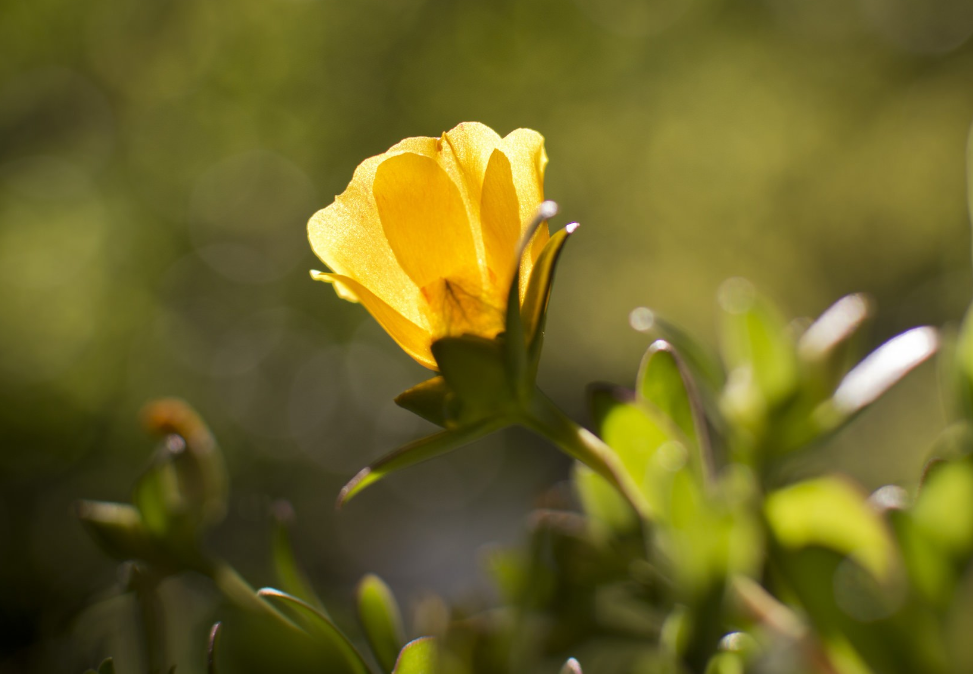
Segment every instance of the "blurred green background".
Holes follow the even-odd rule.
[[[510,0],[451,2],[443,0],[4,0],[0,8],[0,672],[79,670],[114,652],[125,672],[137,661],[118,626],[131,607],[113,593],[116,569],[88,539],[70,512],[76,498],[125,500],[153,445],[137,428],[138,408],[156,395],[184,396],[209,421],[226,452],[233,481],[230,516],[209,542],[257,585],[268,583],[268,513],[273,499],[288,498],[297,512],[295,544],[314,581],[333,605],[348,604],[352,583],[367,570],[382,574],[408,603],[430,590],[461,599],[481,584],[477,554],[482,543],[518,541],[524,513],[567,469],[559,453],[515,431],[388,479],[335,516],[332,503],[341,484],[367,461],[428,430],[391,402],[394,395],[426,376],[361,310],[307,277],[319,264],[306,244],[305,221],[345,188],[357,163],[409,135],[436,135],[463,120],[480,120],[504,134],[520,126],[536,128],[548,139],[547,195],[563,207],[555,226],[582,222],[559,267],[540,382],[556,401],[582,419],[584,383],[598,378],[629,385],[648,338],[627,325],[631,309],[647,305],[713,343],[714,298],[723,278],[745,275],[793,316],[814,316],[847,291],[868,291],[879,305],[873,343],[918,323],[942,324],[960,317],[971,295],[965,188],[966,137],[973,112],[973,2],[968,0]],[[941,418],[934,369],[926,365],[816,459],[843,465],[870,486],[910,479]],[[212,590],[191,578],[168,589],[184,608],[174,619],[181,673],[199,671],[206,624],[219,615]]]

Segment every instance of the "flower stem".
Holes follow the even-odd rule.
[[[162,604],[157,592],[159,579],[153,574],[135,565],[132,570],[130,586],[134,591],[139,612],[143,636],[143,645],[147,671],[151,674],[161,674],[165,671],[166,661],[166,649],[165,618]]]
[[[551,441],[571,457],[585,464],[615,486],[643,519],[651,519],[651,509],[646,499],[622,464],[617,454],[595,435],[570,419],[539,389],[535,389],[533,394],[527,402],[518,421],[524,426]]]

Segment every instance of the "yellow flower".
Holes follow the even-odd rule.
[[[503,330],[509,288],[519,263],[520,301],[524,300],[531,269],[550,237],[543,223],[518,263],[518,244],[543,200],[543,180],[547,159],[542,135],[532,130],[518,129],[503,138],[481,123],[463,123],[439,137],[409,137],[383,153],[359,164],[347,189],[329,206],[315,214],[307,225],[312,250],[334,273],[311,272],[314,278],[333,283],[340,298],[360,302],[408,354],[427,368],[438,369],[430,348],[439,338],[472,335],[493,339]]]

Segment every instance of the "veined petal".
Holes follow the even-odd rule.
[[[510,162],[501,150],[494,150],[490,157],[483,180],[480,208],[480,220],[488,267],[493,271],[497,278],[501,295],[505,297],[509,288],[510,277],[515,267],[515,257],[521,233],[520,210],[518,199],[513,180]]]
[[[315,255],[335,273],[355,279],[399,313],[414,323],[422,323],[420,292],[418,287],[401,268],[385,236],[372,192],[372,185],[377,168],[387,155],[379,155],[368,159],[360,164],[347,188],[332,204],[316,213],[308,223],[308,237]],[[348,298],[339,291],[339,296]]]
[[[437,369],[431,350],[432,337],[426,329],[411,321],[386,303],[358,281],[346,276],[330,273],[316,272],[311,275],[316,280],[333,283],[339,295],[350,293],[363,305],[389,335],[398,343],[401,348],[422,365],[433,370]]]
[[[448,164],[453,163],[466,193],[472,217],[478,215],[481,199],[481,190],[484,176],[493,151],[499,146],[501,139],[497,133],[483,123],[467,122],[458,125],[443,135],[445,143],[443,162],[449,172]],[[447,156],[446,149],[452,156]]]
[[[457,187],[442,167],[434,159],[414,153],[405,153],[385,158],[376,170],[372,189],[384,234],[399,265],[419,288],[449,276],[458,270],[478,267],[477,255],[464,201]]]
[[[503,138],[499,147],[510,161],[513,181],[519,203],[521,228],[526,228],[533,218],[538,207],[544,200],[544,180],[545,170],[548,160],[544,147],[544,137],[537,132],[529,129],[516,129]],[[535,236],[526,256],[531,264],[537,259],[550,237],[546,225],[542,225]],[[529,277],[530,266],[520,269],[524,278]]]

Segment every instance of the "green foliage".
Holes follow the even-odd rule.
[[[371,648],[383,671],[393,671],[399,652],[406,642],[400,609],[390,589],[379,577],[371,574],[364,577],[359,583],[357,591],[358,615]]]
[[[680,331],[672,331],[695,356],[687,361],[672,342],[653,340],[640,365],[633,392],[610,384],[589,387],[589,404],[596,436],[570,422],[538,391],[521,403],[509,385],[503,343],[461,338],[440,341],[435,348],[443,374],[400,395],[398,404],[447,427],[376,462],[343,491],[343,502],[385,473],[436,456],[498,426],[482,422],[500,410],[554,442],[579,460],[570,476],[581,512],[558,500],[530,516],[528,542],[523,548],[496,548],[484,559],[502,602],[496,608],[447,607],[437,600],[416,611],[414,626],[428,636],[411,642],[398,603],[383,580],[368,574],[357,587],[357,612],[364,639],[351,636],[330,617],[293,554],[288,527],[294,513],[284,501],[275,504],[270,561],[280,587],[254,591],[229,565],[204,553],[197,540],[209,521],[200,492],[192,490],[180,452],[160,451],[135,490],[134,505],[82,502],[78,513],[102,548],[117,560],[138,560],[132,588],[150,606],[158,578],[191,569],[203,571],[256,628],[233,625],[218,650],[215,628],[210,641],[210,672],[215,671],[217,650],[226,652],[220,673],[249,670],[236,654],[247,629],[276,632],[281,646],[296,639],[312,658],[353,674],[379,671],[395,674],[513,674],[524,671],[578,672],[589,657],[591,672],[717,674],[769,671],[845,674],[901,673],[962,674],[973,660],[967,634],[973,619],[973,464],[963,426],[972,422],[962,404],[926,472],[906,488],[890,485],[870,496],[848,476],[827,473],[806,475],[791,469],[935,351],[940,340],[932,328],[917,328],[892,339],[856,365],[853,347],[870,310],[861,296],[845,297],[800,332],[748,284],[737,279],[723,289],[722,376],[701,375],[698,364],[705,350]],[[953,393],[961,399],[970,379],[963,367],[963,341],[942,352]]]

